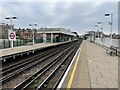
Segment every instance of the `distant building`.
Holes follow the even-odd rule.
[[[0,39],[8,39],[8,30],[12,28],[11,27],[10,25],[2,23],[1,25],[0,23]],[[13,30],[14,28],[14,26],[12,26]]]
[[[69,41],[77,38],[77,33],[73,32],[72,33],[69,29],[59,28],[42,28],[38,30],[37,29],[37,34],[40,34],[40,37],[44,39],[44,41],[49,42],[56,42]],[[38,37],[38,36],[37,35],[37,37]]]
[[[111,34],[108,35],[103,33],[103,32],[100,31],[99,33],[94,31],[86,31],[84,35],[84,38],[90,41],[95,42],[95,38],[99,38],[97,37],[102,38],[110,38]],[[112,35],[112,39],[120,39],[120,35],[118,34],[113,33]]]
[[[42,40],[40,41],[49,42],[55,42],[70,41],[76,39],[80,38],[78,37],[80,36],[76,33],[78,32],[73,32],[68,29],[60,28],[42,28],[40,29],[34,29],[34,38],[35,40],[40,39]],[[32,40],[33,38],[33,30],[29,29],[30,28],[23,29],[19,28],[19,29],[14,28],[14,26],[12,26],[13,31],[17,32],[16,33],[16,37],[17,39],[28,40]],[[3,39],[8,39],[8,30],[11,29],[11,26],[7,24],[1,24],[0,27],[0,38]]]
[[[113,39],[120,39],[120,34],[116,34],[118,35],[113,35]]]
[[[24,29],[18,28],[20,29],[13,29],[16,31],[16,35],[18,39],[25,39],[23,40],[28,39],[32,39],[33,37],[33,30],[26,28],[28,29]],[[35,38],[36,36],[37,30],[35,28],[34,33]]]
[[[95,31],[87,31],[86,33],[85,31],[84,38],[86,39],[94,42],[97,35]]]
[[[68,29],[58,28],[43,28],[36,30],[35,28],[34,31],[34,37],[36,41],[38,39],[45,42],[57,42],[68,41],[73,40],[79,38],[78,34],[76,33],[78,32],[72,32]],[[26,28],[28,29],[24,29],[18,28],[20,29],[13,29],[17,32],[16,33],[17,38],[21,39],[25,39],[23,40],[27,39],[28,40],[33,39],[33,30]]]

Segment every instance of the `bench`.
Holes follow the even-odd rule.
[[[117,49],[117,56],[120,56],[120,49]]]
[[[110,48],[106,48],[106,52],[110,54],[111,56],[115,54],[117,56],[119,53],[120,55],[120,50],[119,52],[118,47],[112,46]]]

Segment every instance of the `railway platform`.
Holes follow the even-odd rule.
[[[104,48],[96,44],[92,43],[88,41],[84,41],[81,46],[80,48],[77,52],[73,60],[69,66],[68,69],[64,75],[59,85],[58,84],[58,88],[67,88],[69,90],[71,88],[75,89],[73,88],[104,88],[104,90],[107,90],[111,88],[118,88],[118,56],[110,56],[110,55],[106,53]]]
[[[11,57],[15,58],[17,56],[24,54],[29,54],[31,51],[33,53],[37,50],[39,50],[43,48],[54,46],[62,44],[69,42],[71,41],[66,41],[66,42],[52,43],[42,43],[33,45],[25,46],[15,47],[11,48],[3,49],[0,50],[0,59],[3,60],[4,60]]]

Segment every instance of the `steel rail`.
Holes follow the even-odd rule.
[[[52,61],[50,61],[52,62],[46,65],[35,73],[30,77],[25,80],[15,87],[14,86],[14,90],[21,89],[19,88],[24,87],[22,86],[26,84],[26,83],[31,81],[32,77],[34,77],[35,76],[43,70],[44,72],[45,68],[46,68],[50,65],[58,58],[60,58],[61,55],[64,55],[65,51],[64,50],[64,54],[63,52]],[[67,48],[66,52],[68,50]],[[72,47],[72,46],[71,45],[71,47]],[[69,48],[70,48],[70,47],[69,46]],[[34,81],[34,80],[33,79],[33,81]]]
[[[43,86],[55,73],[61,66],[62,64],[63,66],[63,64],[69,56],[74,50],[76,48],[73,49],[64,57],[62,61],[52,72],[42,83],[38,86],[36,90],[40,90]]]
[[[37,61],[35,61],[36,59],[34,60],[35,62],[32,63],[29,63],[28,65],[27,64],[24,64],[24,67],[21,68],[20,69],[18,69],[12,73],[11,73],[2,78],[2,80],[0,80],[0,83],[4,84],[7,81],[13,78],[12,77],[14,77],[20,73],[26,70],[28,70],[30,68],[36,65],[37,64],[45,60],[45,59],[49,58],[62,50],[57,50],[54,52],[46,56],[46,57],[43,57],[43,58]],[[27,66],[26,66],[27,65]]]
[[[56,49],[54,48],[51,49],[45,52],[43,52],[34,56],[30,58],[25,59],[25,60],[20,62],[16,64],[16,63],[7,67],[3,68],[2,69],[2,74],[3,76],[5,72],[3,71],[11,69],[12,67],[20,65],[22,63],[26,62],[26,60],[29,60],[39,56],[44,57],[46,54],[54,52],[57,48],[58,48],[62,47],[61,48],[65,46],[65,44],[62,45],[62,46],[56,47]]]

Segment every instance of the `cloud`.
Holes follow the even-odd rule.
[[[27,16],[25,15],[29,16],[27,15],[32,16],[32,15],[31,11],[32,13],[31,6],[29,5],[27,5],[23,3],[19,3],[19,4],[16,2],[12,2],[14,3],[3,3],[3,12],[4,16],[18,15],[19,16]]]
[[[42,2],[41,6],[40,6],[42,10],[43,8],[44,13],[46,13],[46,14],[51,16],[55,16],[56,13],[55,12],[56,4],[58,3],[54,2]]]
[[[70,16],[67,14],[62,14],[64,15],[60,15],[59,18],[57,17],[54,18],[52,22],[52,24],[60,25],[61,24],[64,22],[66,22],[64,21],[68,19],[66,18]]]
[[[111,3],[105,2],[73,2],[73,0],[69,1],[68,0],[63,2],[54,0],[55,1],[48,2],[44,1],[38,2],[31,2],[33,1],[27,2],[4,2],[2,6],[2,12],[3,17],[1,18],[5,18],[7,16],[16,16],[19,18],[15,21],[13,21],[16,27],[29,27],[27,26],[31,23],[36,23],[40,26],[38,27],[61,27],[70,28],[68,29],[74,30],[81,34],[82,31],[82,34],[85,30],[89,30],[94,28],[94,25],[98,22],[96,21],[101,21],[105,22],[104,28],[108,33],[109,31],[109,26],[106,27],[107,21],[108,23],[110,19],[109,18],[105,18],[104,15],[105,12],[113,12],[114,14],[114,29],[117,29],[117,24],[116,22],[118,18],[117,15],[117,3],[109,2]],[[7,23],[10,21],[3,20],[3,22]],[[1,12],[1,8],[0,10]]]
[[[14,0],[4,0],[0,1],[1,2],[119,2],[119,0],[16,0],[18,1]]]
[[[96,21],[98,19],[96,17],[93,17],[89,18],[84,21],[86,24],[91,23]]]
[[[104,4],[104,2],[100,1],[102,2],[92,2],[91,7],[95,9],[100,7],[100,6]]]

